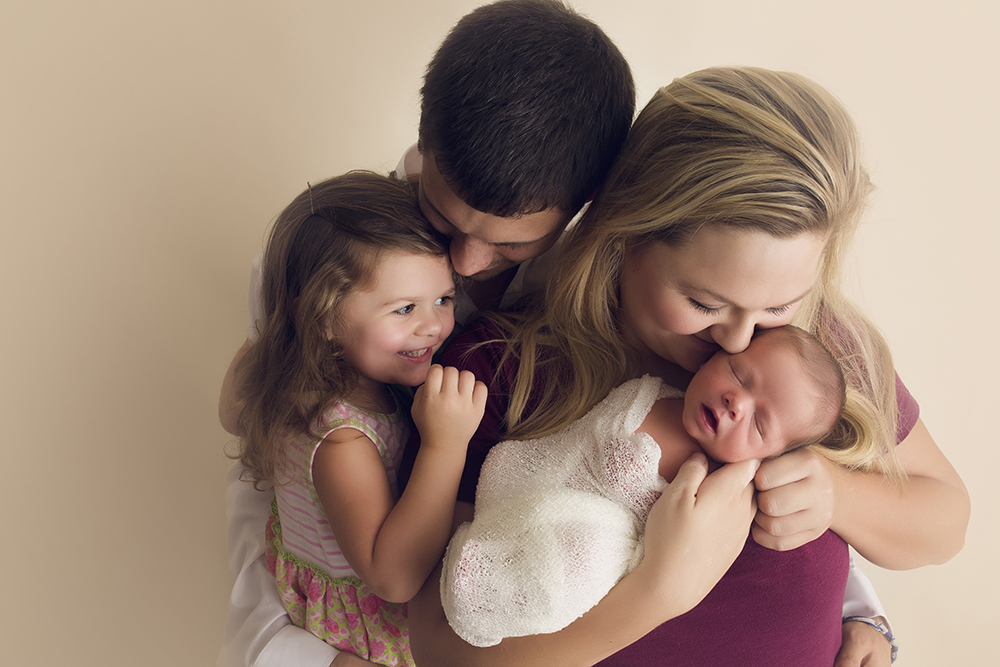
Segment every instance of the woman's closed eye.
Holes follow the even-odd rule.
[[[711,307],[704,304],[692,298],[688,297],[689,303],[697,310],[704,313],[709,314],[713,314],[719,311],[721,309],[717,307]]]

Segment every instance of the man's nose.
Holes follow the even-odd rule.
[[[449,253],[452,265],[457,274],[464,276],[472,276],[487,269],[494,263],[494,250],[490,245],[465,235],[459,235],[452,238],[449,245]]]

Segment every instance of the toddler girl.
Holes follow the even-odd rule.
[[[267,536],[268,562],[291,620],[339,649],[383,665],[411,665],[404,603],[415,594],[437,562],[449,536],[455,500],[468,442],[483,414],[487,389],[468,372],[431,365],[432,356],[452,331],[454,285],[446,246],[421,216],[413,192],[404,183],[368,172],[353,172],[310,187],[281,213],[269,238],[263,265],[264,319],[258,323],[259,338],[238,366],[242,463],[252,481],[274,483],[276,496]],[[414,398],[412,413],[423,443],[405,493],[398,495],[395,473],[411,426],[394,385],[421,385]]]

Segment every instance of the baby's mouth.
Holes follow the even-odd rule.
[[[715,414],[711,409],[704,405],[701,405],[703,420],[707,428],[713,433],[717,433],[718,420]]]

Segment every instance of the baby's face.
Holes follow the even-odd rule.
[[[784,453],[790,443],[821,435],[824,431],[820,389],[806,373],[797,352],[778,336],[766,336],[752,341],[745,351],[733,355],[723,352],[716,353],[694,376],[684,397],[683,424],[686,430],[703,448],[708,456],[720,462],[726,463],[750,459],[764,459]]]

